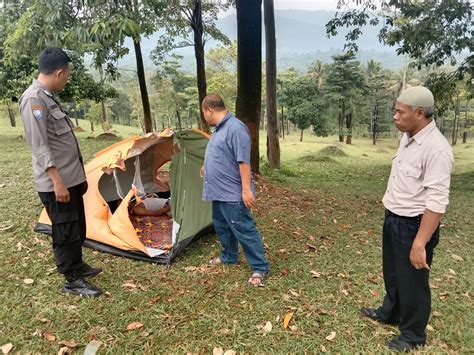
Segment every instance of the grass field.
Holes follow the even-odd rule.
[[[338,149],[326,148],[335,144],[334,137],[321,139],[306,133],[304,142],[300,143],[296,132],[282,141],[282,169],[275,173],[263,167],[263,177],[258,180],[258,207],[254,212],[265,242],[272,269],[266,288],[253,288],[246,285],[249,269],[244,259],[234,267],[207,268],[206,262],[220,250],[215,236],[206,236],[195,242],[168,268],[85,250],[86,261],[103,268],[105,272],[94,281],[108,293],[94,300],[59,294],[62,278],[55,271],[50,244],[47,237],[31,232],[42,207],[33,187],[29,153],[20,128],[10,129],[4,116],[0,118],[0,139],[2,150],[0,157],[0,226],[4,229],[0,236],[0,271],[1,275],[0,344],[13,343],[13,353],[55,353],[67,344],[80,354],[92,339],[102,342],[99,353],[211,353],[215,347],[245,353],[385,352],[385,342],[399,332],[395,327],[379,325],[358,316],[360,306],[377,306],[383,297],[383,281],[381,275],[381,230],[384,210],[381,202],[397,141],[383,138],[375,148],[368,140],[354,139],[354,146],[342,146]],[[428,345],[421,353],[474,353],[473,270],[472,258],[474,227],[474,143],[455,146],[456,165],[452,182],[451,206],[443,221],[441,241],[436,250],[431,274],[433,314],[430,320]],[[86,160],[111,142],[88,138],[89,132],[77,134]],[[136,133],[132,128],[116,127],[123,137]],[[283,321],[288,312],[294,313],[288,328],[284,330]],[[126,331],[127,325],[133,322],[144,324],[140,329]],[[34,283],[26,284],[24,279],[32,279]]]

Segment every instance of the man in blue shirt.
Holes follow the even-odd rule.
[[[249,132],[244,123],[228,112],[221,97],[216,94],[208,94],[202,102],[202,111],[206,120],[210,126],[215,126],[215,130],[210,139],[206,151],[204,165],[201,171],[201,175],[204,179],[203,200],[212,201],[213,223],[222,247],[220,256],[211,260],[210,264],[235,264],[238,259],[238,242],[240,242],[244,253],[252,269],[252,274],[248,282],[255,286],[263,286],[263,281],[269,270],[269,265],[265,255],[263,244],[250,209],[255,205],[255,190],[251,174],[250,157],[251,146]]]

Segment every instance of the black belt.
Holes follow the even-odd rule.
[[[395,217],[399,218],[412,220],[416,220],[420,221],[423,216],[423,214],[422,214],[415,216],[411,217],[403,216],[398,215],[392,212],[387,209],[385,209],[385,216],[388,217],[388,216]]]

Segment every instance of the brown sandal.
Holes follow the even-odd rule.
[[[221,257],[215,257],[210,260],[209,259],[208,265],[213,266],[221,265],[222,263],[221,259],[219,258]]]
[[[264,281],[268,273],[260,272],[253,272],[247,282],[251,285],[255,287],[263,287],[265,286]],[[260,280],[256,282],[255,281],[255,280]]]

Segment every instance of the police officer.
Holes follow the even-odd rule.
[[[389,349],[402,352],[424,345],[426,340],[426,329],[431,309],[431,298],[429,282],[429,275],[434,249],[439,241],[439,226],[442,215],[446,212],[448,203],[453,156],[452,150],[444,136],[439,131],[433,118],[434,97],[426,87],[416,86],[403,91],[397,100],[395,109],[394,123],[399,130],[405,133],[401,139],[399,148],[393,160],[387,189],[383,201],[386,210],[383,231],[383,271],[386,294],[382,304],[378,309],[362,308],[363,315],[383,323],[399,324],[400,335],[388,342]]]
[[[87,189],[87,185],[81,153],[73,129],[73,125],[66,112],[59,103],[54,93],[64,88],[72,71],[71,59],[61,48],[47,48],[39,55],[39,76],[23,94],[20,99],[20,114],[23,122],[26,138],[32,153],[32,160],[35,183],[39,196],[52,222],[52,244],[58,272],[64,275],[66,281],[62,291],[83,296],[96,297],[102,293],[101,289],[88,282],[83,278],[97,276],[103,270],[87,265],[82,259],[82,247],[86,234],[86,229],[83,196]]]

